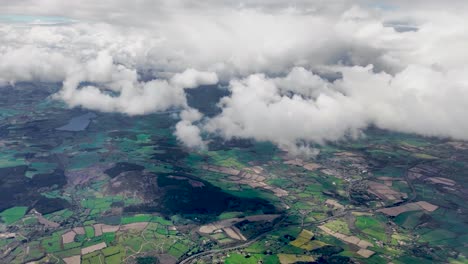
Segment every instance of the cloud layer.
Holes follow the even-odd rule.
[[[393,76],[383,72],[374,73],[372,67],[353,66],[355,67],[339,67],[335,69],[343,73],[343,78],[330,83],[304,68],[294,68],[287,76],[280,78],[269,78],[262,74],[252,75],[244,79],[231,82],[229,88],[232,92],[231,96],[223,98],[220,104],[223,110],[221,114],[209,120],[204,127],[207,131],[221,133],[225,138],[242,137],[274,142],[281,146],[290,149],[305,142],[314,142],[335,141],[347,137],[355,138],[360,135],[361,131],[372,124],[381,128],[430,136],[453,137],[468,140],[468,122],[464,121],[467,112],[462,107],[468,104],[468,92],[465,74],[467,69],[442,72],[429,68],[418,66],[410,66]]]
[[[234,1],[207,1],[200,3],[189,1],[140,1],[136,4],[125,1],[107,1],[5,0],[0,8],[0,86],[22,81],[62,82],[62,88],[54,97],[74,107],[78,106],[101,111],[110,111],[136,115],[176,108],[183,109],[175,133],[179,140],[190,147],[205,146],[201,133],[216,133],[226,138],[239,137],[270,141],[290,149],[312,142],[320,143],[358,136],[370,125],[392,130],[428,135],[468,139],[468,122],[464,121],[468,101],[467,52],[464,44],[468,42],[467,16],[468,2],[455,0],[449,4],[438,1],[320,1],[251,0],[240,4]],[[222,113],[210,119],[187,106],[185,90],[219,82],[227,83],[231,94],[220,101]]]

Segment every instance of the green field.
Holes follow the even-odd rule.
[[[356,227],[360,229],[363,232],[371,237],[381,241],[385,241],[386,239],[385,228],[382,222],[377,219],[373,216],[358,216],[355,223]]]
[[[7,224],[11,224],[19,220],[26,214],[28,207],[25,207],[19,206],[17,207],[13,207],[5,210],[0,213],[1,219]]]

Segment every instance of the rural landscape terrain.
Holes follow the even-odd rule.
[[[307,155],[292,155],[269,142],[241,139],[224,140],[210,135],[208,148],[195,150],[181,146],[172,132],[177,121],[176,110],[134,117],[123,114],[95,112],[79,108],[70,108],[48,96],[56,91],[56,85],[20,83],[14,89],[1,89],[0,109],[0,263],[55,263],[78,264],[131,263],[145,264],[156,263],[283,263],[468,263],[468,142],[400,133],[369,127],[360,138],[314,145],[314,153]],[[220,111],[214,104],[226,93],[222,89],[212,86],[189,91],[188,104],[208,116]]]

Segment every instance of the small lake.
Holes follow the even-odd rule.
[[[84,131],[88,126],[93,118],[97,117],[97,115],[93,113],[88,113],[73,118],[65,125],[55,129],[62,131],[70,131],[74,132],[79,131]]]

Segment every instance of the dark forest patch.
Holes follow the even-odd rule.
[[[219,188],[199,178],[183,173],[174,173],[170,174],[161,174],[157,176],[158,191],[154,199],[154,203],[128,207],[124,210],[127,212],[139,212],[143,211],[150,212],[159,212],[168,216],[176,214],[186,215],[197,215],[205,217],[210,217],[218,215],[226,211],[231,211],[252,212],[261,210],[264,213],[276,213],[276,208],[267,201],[259,198],[242,198],[224,192]]]
[[[111,168],[104,171],[104,172],[112,178],[116,177],[117,176],[121,173],[123,172],[134,171],[143,171],[145,167],[136,164],[125,162],[118,162]]]
[[[67,179],[63,171],[64,170],[55,170],[54,172],[47,174],[37,174],[34,176],[30,182],[31,185],[38,188],[51,186],[56,185],[59,187],[61,187],[67,184]]]
[[[42,214],[47,214],[62,210],[62,209],[69,208],[71,204],[67,201],[63,199],[57,198],[52,198],[40,197],[34,205],[33,207],[39,212]]]
[[[59,198],[51,199],[41,196],[40,191],[45,188],[54,189],[59,186],[62,186],[66,184],[66,179],[62,171],[58,170],[50,174],[40,174],[31,179],[25,176],[26,171],[28,171],[28,166],[15,166],[17,167],[0,168],[0,211],[1,211],[14,206],[26,206],[30,207],[31,205],[38,204],[40,208],[36,208],[39,212],[44,213],[60,210],[70,206],[67,201]],[[48,188],[54,186],[54,188]]]
[[[160,144],[158,141],[158,148],[166,151],[163,153],[156,153],[152,155],[151,159],[173,164],[183,160],[187,157],[188,157],[188,153],[184,151],[178,147],[172,146],[174,145]]]

